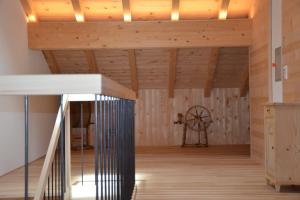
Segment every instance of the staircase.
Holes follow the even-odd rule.
[[[109,199],[121,199],[127,200],[131,199],[135,184],[134,133],[134,107],[135,93],[119,84],[101,75],[18,75],[14,76],[0,76],[0,95],[15,95],[24,96],[25,120],[25,173],[24,180],[25,190],[23,199],[33,199],[37,200],[46,199],[71,199],[72,195],[71,170],[71,158],[70,154],[71,148],[71,135],[70,102],[93,102],[94,106],[95,131],[94,136],[95,167],[94,178],[95,194],[91,199],[102,199],[102,197],[109,197]],[[28,105],[31,95],[56,95],[60,96],[60,105],[53,130],[36,191],[34,196],[29,195],[28,166],[28,123],[29,117]],[[83,125],[83,119],[80,124]]]

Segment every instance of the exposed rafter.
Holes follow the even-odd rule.
[[[210,59],[209,58],[208,69],[208,74],[204,90],[204,96],[206,97],[210,97],[212,88],[213,88],[213,84],[216,70],[218,64],[219,56],[219,48],[211,48]]]
[[[130,0],[122,0],[123,10],[123,17],[125,22],[130,22],[132,20],[131,13],[130,4]]]
[[[52,51],[47,50],[43,50],[45,51],[42,51],[46,61],[49,67],[51,72],[54,74],[60,73],[60,70],[55,57]]]
[[[236,20],[202,20],[178,21],[175,23],[171,21],[134,21],[130,23],[120,22],[89,22],[83,23],[61,22],[51,22],[29,23],[28,27],[29,47],[33,49],[43,49],[47,50],[54,49],[99,49],[103,48],[124,49],[155,48],[177,48],[200,47],[216,47],[221,46],[225,47],[246,46],[250,46],[252,32],[251,19],[240,19]]]
[[[208,76],[204,90],[204,96],[206,97],[210,97],[212,88],[213,88],[213,84],[217,66],[219,60],[220,48],[212,48],[209,62],[208,67]],[[218,18],[221,20],[223,20],[227,19],[227,13],[230,0],[222,0]]]
[[[173,98],[174,96],[174,89],[176,78],[176,73],[177,57],[177,49],[170,49],[169,52],[170,56],[169,57],[169,66],[168,83],[168,93],[170,98]]]
[[[80,6],[80,1],[78,0],[71,0],[75,16],[76,21],[79,22],[84,22],[85,20],[84,15]]]
[[[228,12],[228,8],[229,6],[230,0],[222,0],[220,9],[219,14],[219,19],[223,20],[227,19]]]
[[[242,75],[241,81],[242,79],[240,90],[240,97],[242,97],[246,96],[249,89],[249,71],[248,66],[244,71]]]
[[[171,20],[174,21],[178,21],[180,16],[179,15],[179,8],[180,0],[172,0],[172,7]]]
[[[99,72],[96,60],[95,55],[93,50],[86,50],[84,51],[89,67],[89,72],[92,73],[97,73]]]
[[[136,59],[135,50],[131,49],[129,51],[128,49],[128,54],[130,69],[131,82],[132,90],[135,91],[135,92],[138,98],[138,85],[137,70]]]
[[[32,9],[32,7],[29,0],[20,0],[20,2],[23,8],[27,18],[28,23],[29,22],[37,22],[38,20],[37,16],[36,15]]]

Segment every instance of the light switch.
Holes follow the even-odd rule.
[[[283,79],[286,80],[288,79],[288,67],[286,64],[283,68]]]

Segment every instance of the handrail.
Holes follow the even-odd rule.
[[[95,94],[100,94],[108,96],[112,96],[125,99],[134,100],[137,98],[135,92],[104,76],[100,74],[88,74],[64,75],[58,74],[60,75],[8,75],[0,76],[0,95],[55,95],[68,94],[72,95]]]
[[[59,109],[41,173],[34,199],[41,200],[46,194],[44,189],[50,189],[49,184],[50,177],[53,173],[53,163],[55,166],[57,151],[60,151],[60,157],[62,161],[60,179],[61,177],[61,191],[60,196],[64,195],[65,199],[70,199],[71,188],[70,159],[70,101],[94,101],[95,105],[95,118],[100,113],[98,121],[95,119],[95,138],[98,143],[104,142],[105,148],[109,148],[109,159],[113,158],[117,160],[109,160],[113,166],[103,165],[102,167],[109,169],[112,175],[118,179],[113,182],[118,188],[118,194],[125,198],[129,196],[133,189],[135,179],[134,178],[134,126],[134,105],[132,100],[136,99],[135,92],[100,74],[77,74],[75,75],[16,75],[0,76],[0,95],[22,95],[26,96],[39,95],[62,95],[61,105]],[[113,135],[112,129],[108,127],[113,125],[111,117],[113,114],[117,116],[115,123],[118,123],[118,131]],[[101,170],[101,181],[103,177],[103,170],[100,166],[95,166],[95,182],[97,189],[99,184],[98,177],[98,171]],[[101,153],[103,159],[103,152],[97,150],[99,145],[95,145],[95,163]],[[103,116],[107,117],[109,124],[103,125],[102,122]],[[65,132],[63,135],[60,127],[63,127],[63,119],[65,124]],[[104,185],[110,188],[112,184],[101,182],[100,185]],[[120,160],[112,156],[119,156],[124,158]],[[59,139],[62,145],[57,150]],[[112,142],[122,144],[121,146],[116,145],[112,145]],[[101,137],[107,137],[108,141],[104,140],[102,141]],[[99,148],[104,148],[102,144]],[[98,190],[95,195],[98,196]],[[100,105],[104,105],[103,109]],[[116,110],[115,114],[113,108]]]
[[[52,133],[51,139],[48,148],[47,152],[43,166],[39,180],[36,192],[34,198],[34,200],[39,200],[43,199],[44,193],[51,167],[51,165],[54,159],[55,152],[57,147],[60,134],[60,129],[61,121],[63,120],[61,114],[61,108],[63,111],[63,116],[65,116],[69,110],[69,104],[68,97],[67,95],[63,95],[63,99],[62,108],[60,107],[58,111],[54,127]],[[68,137],[65,138],[68,140]],[[68,156],[66,153],[66,157]]]

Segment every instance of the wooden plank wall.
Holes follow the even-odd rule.
[[[251,13],[251,17],[253,17],[253,33],[252,37],[253,43],[250,49],[250,93],[250,120],[251,150],[251,157],[258,162],[263,163],[264,159],[264,117],[263,108],[264,104],[268,102],[269,94],[269,28],[269,13],[270,0],[253,0],[253,8]]]
[[[300,102],[300,90],[299,92],[300,84],[300,25],[299,27],[300,21],[300,0],[282,0],[283,7],[282,14],[283,18],[282,23],[283,21],[283,65],[288,65],[288,80],[283,82],[283,94],[284,102]]]
[[[175,89],[173,99],[168,98],[168,89],[143,89],[139,91],[139,98],[136,102],[136,146],[169,146],[180,145],[182,140],[183,126],[181,125],[174,125],[173,123],[177,118],[177,113],[185,113],[189,107],[197,104],[205,106],[211,110],[214,122],[209,131],[209,144],[248,144],[250,139],[249,132],[249,106],[248,97],[239,98],[239,89],[215,89],[213,90],[210,98],[204,98],[203,89]],[[189,141],[197,142],[196,132],[193,136],[188,138]]]

